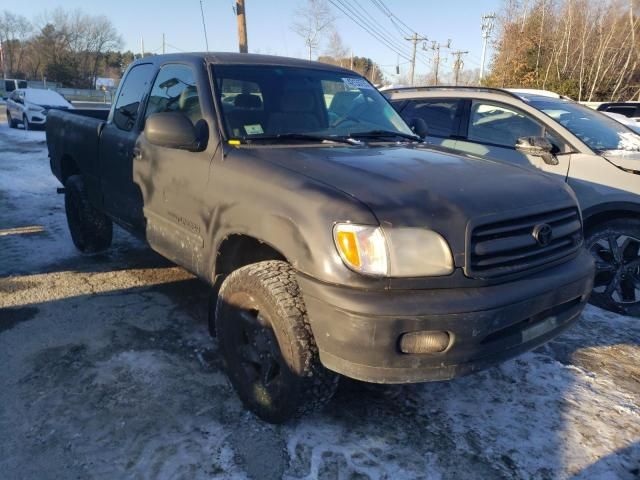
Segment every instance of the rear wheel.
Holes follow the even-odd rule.
[[[591,299],[591,303],[605,309],[627,315],[640,316],[640,221],[633,219],[607,221],[591,228],[587,233],[586,244],[596,263],[596,274]]]
[[[216,304],[215,324],[221,352],[229,378],[245,406],[265,421],[279,423],[317,409],[327,403],[332,397],[337,387],[338,375],[328,370],[320,363],[317,347],[309,324],[305,307],[293,270],[290,265],[282,261],[264,261],[240,268],[227,277],[221,287]]]
[[[89,202],[82,177],[78,175],[73,175],[66,180],[65,187],[65,209],[69,228],[73,242],[77,249],[84,253],[95,253],[107,249],[112,242],[113,228],[111,219],[93,207]]]

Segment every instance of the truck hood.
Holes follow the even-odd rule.
[[[634,173],[640,173],[640,151],[622,150],[609,150],[602,152],[602,155],[610,162],[620,168],[631,171]]]
[[[499,213],[518,215],[519,210],[540,204],[541,210],[565,207],[575,202],[564,183],[537,172],[492,161],[423,147],[383,146],[379,147],[285,148],[262,148],[254,150],[255,154],[289,169],[334,187],[354,197],[368,206],[383,226],[403,226],[431,228],[443,234],[449,241],[456,254],[464,253],[467,223],[482,216]],[[336,221],[349,221],[337,217]]]

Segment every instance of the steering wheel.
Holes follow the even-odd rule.
[[[346,116],[340,119],[331,125],[332,128],[338,127],[340,125],[348,121],[351,121],[355,123],[361,123],[360,119],[357,118],[351,115],[346,115]]]

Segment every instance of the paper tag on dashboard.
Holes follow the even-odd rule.
[[[244,128],[247,134],[250,135],[263,134],[264,132],[262,126],[259,124],[253,124],[251,125],[244,125]]]
[[[342,79],[345,85],[351,88],[366,89],[374,89],[374,87],[365,80],[361,78],[355,77],[343,77]]]

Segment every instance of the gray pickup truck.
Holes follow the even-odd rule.
[[[326,403],[335,391],[339,374],[368,382],[399,383],[451,379],[538,346],[561,332],[580,316],[592,287],[595,265],[583,246],[581,215],[572,192],[563,183],[534,172],[428,146],[418,139],[386,100],[368,81],[350,70],[302,60],[246,54],[212,53],[155,56],[138,60],[127,69],[107,118],[99,119],[72,112],[52,111],[47,123],[47,137],[52,171],[64,186],[66,212],[73,241],[81,252],[96,252],[110,247],[113,222],[146,240],[153,249],[210,283],[213,296],[211,320],[228,376],[246,406],[268,422],[281,422]]]

